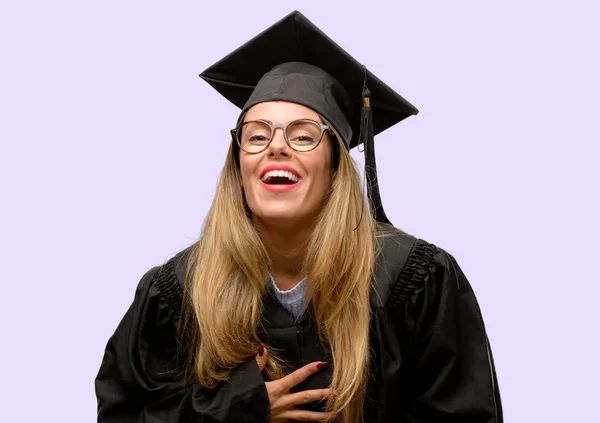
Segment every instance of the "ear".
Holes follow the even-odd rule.
[[[332,176],[336,173],[339,165],[340,157],[340,145],[344,143],[340,135],[333,126],[326,118],[319,114],[319,116],[322,122],[330,127],[330,131],[326,131],[326,136],[329,141],[330,150],[331,154],[331,164]]]
[[[329,138],[330,138],[331,163],[332,175],[336,173],[339,165],[341,152],[340,149],[340,139],[336,135],[332,136],[330,134]]]
[[[243,188],[243,181],[241,172],[240,157],[241,151],[238,146],[236,141],[235,141],[232,136],[231,144],[230,153],[236,166],[238,173],[239,183],[242,188]]]

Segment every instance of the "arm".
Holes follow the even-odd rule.
[[[418,240],[416,247],[417,259],[411,260],[414,272],[410,277],[411,293],[404,302],[403,319],[406,323],[405,333],[408,356],[411,367],[403,383],[405,387],[404,411],[406,421],[412,423],[430,422],[499,423],[503,421],[501,402],[492,354],[479,306],[471,286],[455,260],[449,253]]]
[[[142,279],[138,287],[134,301],[107,344],[103,360],[95,382],[96,393],[98,401],[98,422],[125,423],[150,423],[201,422],[205,423],[230,422],[268,422],[270,411],[268,394],[260,371],[254,357],[234,370],[229,381],[211,390],[196,384],[186,388],[181,383],[179,371],[175,365],[177,341],[175,337],[178,312],[173,309],[172,297],[166,300],[164,286],[159,288],[156,281],[157,267],[148,272]]]

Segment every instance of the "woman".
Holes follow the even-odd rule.
[[[359,64],[299,13],[295,11],[200,75],[242,110],[214,199],[199,241],[161,266],[151,269],[140,281],[133,304],[110,340],[96,382],[99,422],[273,422],[296,421],[389,422],[499,422],[503,419],[493,360],[477,302],[469,284],[453,257],[442,249],[397,230],[388,223],[379,198],[375,171],[373,135],[418,111]],[[365,145],[368,204],[363,197],[359,174],[348,150],[361,143]]]

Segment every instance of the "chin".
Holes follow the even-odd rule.
[[[286,221],[300,221],[305,219],[306,217],[294,210],[261,210],[256,213],[253,212],[253,215],[259,219],[267,222]]]
[[[282,224],[289,225],[293,225],[307,221],[312,220],[312,216],[305,213],[299,213],[298,209],[290,207],[281,208],[260,208],[255,211],[251,208],[253,217],[268,224],[273,224],[277,225]]]

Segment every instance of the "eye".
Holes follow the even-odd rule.
[[[270,138],[270,130],[269,126],[257,121],[258,122],[249,122],[244,125],[241,137],[243,143],[247,143],[257,145],[264,145],[268,143]]]
[[[257,135],[251,135],[248,139],[249,142],[258,143],[264,142],[268,141],[268,139],[265,135],[259,134],[255,134]]]
[[[315,139],[309,134],[296,134],[289,140],[292,142],[296,143],[309,144],[315,142]]]
[[[314,144],[318,141],[321,131],[320,126],[314,122],[307,120],[298,120],[289,125],[287,133],[289,141],[297,145],[309,145]]]

